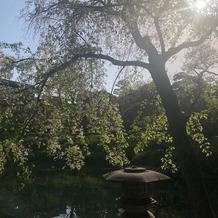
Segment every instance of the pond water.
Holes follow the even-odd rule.
[[[33,181],[28,184],[20,191],[18,191],[20,183],[18,182],[16,177],[12,176],[11,171],[7,171],[9,175],[4,175],[0,177],[1,184],[0,189],[0,218],[83,218],[116,218],[121,211],[117,206],[117,202],[116,200],[120,195],[120,184],[107,182],[102,177],[103,172],[89,171],[74,172],[68,171],[45,170],[35,173],[33,177]],[[151,196],[155,198],[161,205],[154,208],[153,213],[159,218],[180,218],[189,217],[188,202],[186,205],[187,199],[184,190],[183,185],[174,182],[171,184],[163,183],[157,184],[149,191],[152,191]],[[71,210],[71,215],[69,214],[69,210]]]
[[[100,176],[92,177],[84,175],[74,175],[63,173],[41,176],[40,178],[36,178],[32,184],[28,185],[21,191],[17,191],[17,187],[15,184],[15,180],[11,181],[5,180],[0,188],[0,217],[32,218],[72,217],[89,218],[107,218],[115,217],[118,212],[116,205],[116,199],[119,195],[119,185],[108,183]],[[71,216],[69,216],[69,211],[71,208]]]

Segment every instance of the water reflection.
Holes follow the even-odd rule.
[[[76,208],[73,208],[73,211],[70,206],[66,206],[66,214],[60,214],[57,216],[52,217],[55,218],[83,218],[79,216],[78,216],[76,212]],[[108,217],[108,213],[107,209],[103,209],[96,212],[96,218],[104,218]],[[38,216],[37,218],[39,218]]]
[[[119,186],[115,187],[109,183],[106,183],[101,177],[101,175],[96,177],[72,175],[61,174],[57,175],[47,175],[35,180],[34,183],[28,186],[20,192],[16,191],[13,186],[14,182],[10,183],[8,180],[1,184],[0,189],[0,217],[15,218],[58,218],[62,217],[67,218],[111,218],[116,217],[117,212],[116,203],[116,198],[119,192]]]
[[[59,215],[52,218],[79,218],[79,216],[77,216],[76,211],[76,210],[74,207],[72,211],[72,208],[70,206],[66,206],[66,214],[59,214]]]
[[[91,216],[87,214],[83,214],[83,216],[78,216],[76,212],[76,208],[72,208],[74,209],[72,211],[71,207],[67,206],[68,209],[66,209],[66,214],[60,214],[57,216],[52,217],[55,218],[81,218],[88,217],[103,218],[108,218],[109,216],[108,210],[106,209],[101,209],[97,211],[96,212],[96,213],[92,215],[94,216]],[[40,218],[38,215],[37,218]]]

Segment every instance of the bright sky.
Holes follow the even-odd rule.
[[[22,29],[22,25],[21,21],[18,21],[20,10],[24,5],[24,0],[1,0],[0,3],[0,41],[2,41],[10,43],[22,41],[24,41],[24,37],[23,37],[25,33],[21,31]]]

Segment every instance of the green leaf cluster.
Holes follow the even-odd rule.
[[[134,149],[135,153],[139,153],[144,151],[144,149],[150,145],[156,145],[162,147],[163,150],[165,150],[165,154],[163,158],[161,158],[162,164],[163,162],[162,169],[169,169],[173,172],[177,172],[177,167],[174,162],[174,158],[173,153],[176,149],[173,143],[173,138],[170,133],[169,126],[167,118],[165,114],[161,109],[160,101],[157,99],[156,105],[160,107],[159,114],[151,116],[146,116],[142,119],[140,110],[137,119],[132,127],[131,134],[131,138],[135,140],[137,144]],[[201,112],[196,112],[191,115],[187,121],[186,130],[193,144],[197,145],[201,150],[203,154],[207,157],[211,155],[212,153],[210,146],[210,143],[207,137],[205,137],[204,130],[201,121],[207,119],[208,114]],[[142,108],[144,108],[143,104],[146,102],[142,103]]]

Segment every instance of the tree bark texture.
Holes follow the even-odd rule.
[[[197,158],[190,141],[186,131],[186,122],[185,118],[182,114],[179,106],[177,98],[173,90],[171,85],[165,68],[165,64],[161,57],[155,57],[154,59],[150,59],[150,65],[151,69],[150,72],[159,94],[166,112],[169,124],[170,131],[173,137],[174,141],[174,145],[176,149],[175,154],[181,165],[183,173],[188,189],[190,201],[192,205],[194,216],[196,218],[214,218],[215,216],[212,209],[206,188],[201,173]]]

